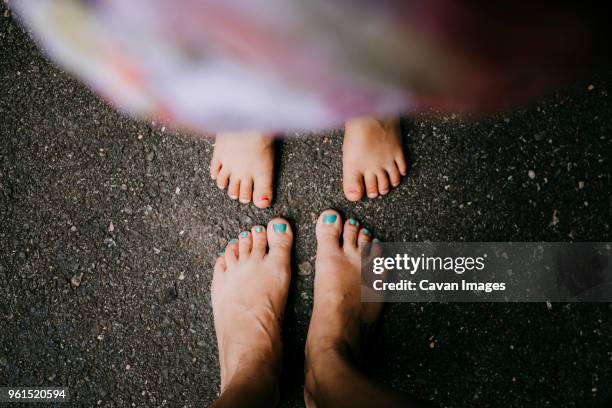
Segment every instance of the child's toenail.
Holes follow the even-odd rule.
[[[241,232],[240,236],[243,238],[249,237],[247,236],[249,235],[247,231],[243,231],[244,232]]]
[[[331,214],[328,215],[324,215],[323,220],[323,224],[334,224],[336,221],[338,216]]]
[[[381,242],[378,238],[374,238],[373,241],[373,243],[378,244]]]
[[[283,223],[278,223],[280,224],[274,224],[273,227],[274,231],[278,233],[285,233],[287,229],[287,225]]]
[[[356,219],[352,218],[349,219],[349,223],[351,226],[355,226],[359,223],[358,222]]]
[[[237,239],[231,239],[229,242],[230,245],[236,244],[237,243]]]
[[[255,232],[258,233],[264,232],[263,231],[263,227],[259,226],[255,228]]]
[[[261,199],[259,200],[264,201],[269,201],[269,197],[265,196],[263,196],[259,198]]]
[[[367,229],[363,229],[363,234],[367,236],[370,236],[371,232]]]

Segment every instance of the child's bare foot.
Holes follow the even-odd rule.
[[[217,182],[217,186],[222,189],[228,189],[228,195],[233,199],[238,199],[242,203],[248,203],[253,202],[258,208],[265,208],[270,206],[272,201],[274,156],[273,136],[256,132],[247,132],[240,134],[234,134],[226,133],[217,135],[210,169],[211,177]]]
[[[371,231],[360,227],[356,220],[350,219],[343,224],[340,216],[336,211],[328,210],[322,213],[317,222],[316,230],[317,240],[317,248],[314,289],[314,305],[306,345],[307,364],[316,364],[316,360],[328,352],[352,355],[360,352],[363,344],[365,329],[377,320],[382,307],[382,303],[361,303],[361,252],[370,248],[367,244],[372,241]]]
[[[365,179],[365,190],[369,198],[376,198],[379,194],[384,195],[389,192],[391,186],[395,187],[400,184],[401,176],[406,176],[407,168],[401,142],[401,137],[398,119],[378,120],[372,117],[354,118],[346,122],[343,149],[343,188],[346,198],[352,201],[359,201],[363,196]]]
[[[277,394],[277,383],[281,365],[281,322],[286,301],[290,279],[290,255],[292,244],[292,231],[286,220],[278,218],[270,221],[267,228],[257,226],[240,234],[239,238],[231,240],[224,253],[216,260],[211,291],[214,320],[218,343],[221,377],[221,392],[229,388],[238,389],[264,383],[268,379]]]

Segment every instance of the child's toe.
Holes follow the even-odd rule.
[[[377,178],[378,190],[381,195],[385,195],[389,193],[390,189],[390,185],[389,180],[387,173],[383,170],[381,168],[381,170],[377,172]]]
[[[398,168],[396,164],[392,162],[386,169],[390,182],[393,187],[397,187],[400,184],[401,180],[401,176]]]
[[[407,165],[403,152],[400,152],[395,158],[395,162],[401,175],[405,176],[407,173]]]
[[[256,177],[254,181],[253,200],[256,207],[262,208],[266,208],[270,206],[272,201],[272,191],[273,189],[272,174],[268,174],[270,175],[264,176]]]
[[[229,171],[226,168],[222,167],[221,168],[218,175],[217,174],[216,181],[217,185],[220,189],[224,189],[227,188],[229,181],[230,175]]]
[[[240,186],[239,201],[244,204],[250,203],[252,199],[253,185],[253,179],[249,177],[243,178],[240,182]]]
[[[373,173],[369,173],[364,176],[365,181],[367,196],[370,198],[376,198],[378,195],[378,184],[376,175]]]
[[[210,171],[210,176],[214,181],[217,177],[221,169],[221,163],[218,159],[214,158],[211,160]]]
[[[357,172],[346,172],[343,176],[343,190],[345,195],[348,200],[353,201],[358,201],[362,198],[363,194],[363,182],[362,184],[363,175]]]
[[[230,178],[230,180],[228,190],[228,195],[230,198],[235,200],[238,199],[240,190],[240,178],[234,176]]]

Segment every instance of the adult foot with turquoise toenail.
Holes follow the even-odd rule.
[[[280,373],[282,349],[280,331],[290,280],[290,256],[293,238],[291,228],[286,220],[278,218],[272,220],[267,227],[257,226],[248,231],[241,232],[238,239],[230,240],[223,253],[218,258],[215,265],[211,290],[213,314],[218,345],[221,379],[221,396],[216,404],[220,406],[233,406],[247,395],[256,396],[258,401],[266,401],[265,406],[273,406],[278,398],[278,377]]]
[[[321,214],[316,226],[317,248],[314,288],[314,307],[307,342],[307,360],[323,349],[348,347],[355,352],[359,349],[361,339],[360,335],[362,326],[375,322],[381,309],[381,303],[361,303],[361,257],[363,251],[370,251],[373,238],[372,233],[367,229],[362,227],[358,221],[352,218],[343,223],[340,214],[332,210],[327,210]]]

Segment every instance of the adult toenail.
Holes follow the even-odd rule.
[[[363,229],[363,234],[367,236],[370,236],[371,234],[371,232],[367,229]]]
[[[248,237],[249,233],[246,231],[242,231],[244,232],[241,232],[240,236],[243,238],[244,238]]]
[[[236,244],[237,243],[237,239],[231,239],[229,242],[230,245]]]
[[[323,220],[323,224],[333,224],[335,223],[337,219],[337,215],[331,214],[327,214],[329,215],[324,215]]]
[[[263,232],[263,227],[259,226],[258,225],[255,229],[256,234],[257,233],[259,233]]]
[[[356,219],[352,218],[349,219],[349,223],[351,226],[355,226],[359,223],[358,222]]]
[[[381,242],[378,238],[374,238],[373,241],[373,243],[378,244]]]
[[[280,224],[274,224],[273,227],[274,231],[278,233],[285,233],[287,229],[287,225],[283,223],[278,223]]]
[[[269,201],[269,197],[265,196],[263,196],[259,198],[261,199],[259,200],[265,201]]]

